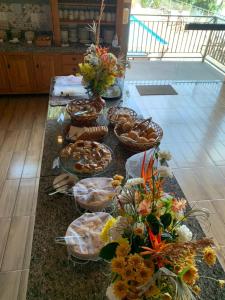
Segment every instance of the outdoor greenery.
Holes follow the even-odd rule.
[[[200,8],[211,12],[213,13],[217,12],[222,8],[224,0],[221,0],[221,3],[218,4],[217,0],[186,0],[184,1],[165,1],[168,2],[168,6],[171,7],[175,8],[178,5],[182,10],[182,6],[183,8],[187,5],[190,5],[189,9],[191,9],[192,6],[196,8]],[[141,4],[143,8],[151,7],[154,8],[158,8],[163,5],[165,4],[163,0],[141,0]]]
[[[141,0],[141,4],[143,8],[146,8],[151,6],[152,2],[152,0]]]

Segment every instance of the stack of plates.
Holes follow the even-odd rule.
[[[88,28],[82,27],[80,27],[78,31],[78,35],[80,43],[85,44],[90,43],[90,39],[89,32],[87,29]]]
[[[77,33],[77,29],[73,29],[69,30],[69,41],[72,43],[76,43],[78,40]]]

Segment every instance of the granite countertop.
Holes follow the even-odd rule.
[[[66,47],[62,47],[53,45],[49,47],[43,47],[37,46],[34,44],[28,45],[27,43],[23,42],[21,42],[17,44],[13,44],[8,42],[3,42],[5,43],[0,43],[0,52],[46,52],[59,53],[57,52],[66,53],[83,53],[85,52],[87,47],[84,45],[79,44],[75,44],[72,46]]]
[[[62,145],[57,144],[57,136],[63,132],[64,125],[56,121],[56,113],[60,114],[66,107],[50,107],[46,127],[45,140],[37,205],[32,252],[32,256],[29,275],[27,300],[79,300],[106,300],[105,292],[111,280],[109,265],[103,261],[91,262],[87,264],[73,263],[68,258],[66,245],[55,244],[55,238],[64,236],[68,226],[71,222],[79,217],[85,211],[77,209],[73,197],[62,194],[56,194],[50,197],[45,191],[51,184],[55,175],[61,173],[60,169],[56,172],[52,170],[52,162],[58,155]],[[127,158],[134,154],[127,151],[121,146],[113,133],[113,129],[109,127],[109,135],[104,139],[104,143],[110,146],[115,156],[114,162],[103,176],[110,177],[115,174],[120,174],[125,175],[125,163]],[[201,279],[200,286],[202,290],[201,299],[208,300],[220,300],[225,299],[224,290],[218,288],[218,284],[212,281]],[[224,278],[224,273],[218,261],[212,269],[202,264],[199,267],[201,275],[217,278]],[[183,198],[184,195],[175,178],[166,180],[164,186],[165,192],[169,192],[173,191],[176,197]],[[189,224],[196,238],[202,238],[204,235],[197,220],[194,217]]]

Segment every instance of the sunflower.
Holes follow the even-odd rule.
[[[183,281],[189,285],[194,285],[196,281],[197,281],[199,277],[197,268],[194,266],[190,266],[189,268],[184,274],[182,278],[183,278]]]
[[[210,247],[206,247],[203,251],[203,259],[205,263],[209,266],[213,266],[215,264],[216,260],[216,254],[214,250]]]
[[[128,288],[128,284],[124,281],[120,280],[116,282],[113,287],[114,292],[115,296],[116,296],[121,299],[122,298],[126,297],[127,296]]]
[[[132,254],[134,255],[129,255],[128,262],[129,265],[135,268],[137,268],[141,266],[143,266],[144,262],[144,260],[141,256],[137,254]]]
[[[122,276],[125,280],[129,281],[130,280],[135,280],[135,273],[134,269],[130,266],[126,266],[124,270],[123,271]]]
[[[149,268],[143,267],[141,267],[137,269],[136,281],[137,280],[139,282],[143,282],[143,283],[148,281],[150,277],[152,277],[154,271],[152,271],[154,270]]]
[[[116,253],[117,257],[120,256],[124,257],[128,255],[131,249],[131,248],[128,242],[126,241],[121,242],[119,245],[118,245],[116,249]]]
[[[122,257],[115,257],[117,258],[113,258],[111,264],[112,273],[113,272],[117,273],[121,275],[122,275],[124,271],[126,264],[126,262],[124,258]]]

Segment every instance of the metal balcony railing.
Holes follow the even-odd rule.
[[[164,15],[137,15],[132,14],[130,17],[130,28],[128,48],[128,57],[168,58],[198,58],[204,60],[206,56],[210,56],[221,64],[225,64],[225,20],[221,18],[212,16],[186,16]]]

